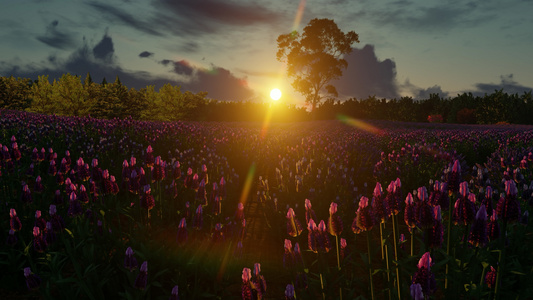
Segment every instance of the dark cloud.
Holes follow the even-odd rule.
[[[229,70],[219,67],[212,66],[212,68],[208,70],[201,69],[197,71],[195,76],[191,82],[186,86],[194,91],[207,91],[210,98],[225,101],[242,101],[250,99],[254,94],[252,90],[248,87],[246,79],[238,78],[233,75]]]
[[[338,80],[332,81],[332,84],[336,87],[340,97],[343,98],[355,97],[360,99],[364,99],[370,96],[375,96],[381,98],[386,98],[390,99],[399,97],[398,88],[396,81],[396,66],[394,61],[387,59],[380,61],[377,57],[374,51],[374,46],[370,45],[366,45],[361,49],[354,48],[350,54],[344,58],[348,63],[348,67],[343,72],[343,76]]]
[[[156,24],[169,30],[174,30],[174,34],[189,34],[217,33],[229,29],[225,26],[246,26],[258,24],[275,24],[280,20],[281,16],[268,8],[257,3],[242,2],[222,0],[182,0],[178,1],[168,0],[155,0],[153,3],[154,7],[159,9],[158,15],[152,20],[152,24]],[[161,7],[166,8],[161,11]]]
[[[163,33],[154,29],[155,27],[151,23],[143,21],[141,18],[132,15],[123,10],[118,7],[98,2],[91,1],[86,4],[97,10],[103,16],[107,18],[109,22],[114,23],[121,23],[132,27],[142,32],[157,36],[163,36]]]
[[[59,20],[54,20],[46,27],[46,31],[44,35],[38,36],[37,35],[36,39],[45,44],[52,47],[63,50],[68,49],[75,47],[75,39],[73,35],[60,31],[58,28]]]
[[[188,75],[188,76],[192,75],[192,74],[194,70],[193,69],[187,61],[183,60],[177,62],[173,62],[173,67],[174,67],[173,71],[178,74],[183,75]]]
[[[93,49],[93,53],[94,57],[108,63],[112,62],[114,58],[114,47],[113,42],[111,37],[106,34],[102,39]]]
[[[483,96],[486,94],[491,94],[498,90],[503,90],[503,92],[510,94],[517,94],[521,95],[525,92],[533,91],[533,87],[524,86],[515,81],[512,73],[507,75],[501,75],[500,78],[501,82],[499,84],[487,83],[479,83],[475,84],[476,90],[472,91],[473,94],[477,96]]]
[[[434,34],[440,32],[446,32],[455,28],[465,28],[474,27],[480,24],[490,22],[497,18],[499,7],[490,1],[481,1],[477,0],[469,1],[455,1],[457,0],[435,2],[436,4],[430,5],[426,5],[430,2],[415,3],[411,1],[400,0],[387,4],[387,7],[371,6],[365,6],[351,17],[367,19],[378,26],[391,26],[413,32],[424,32]]]
[[[208,97],[214,99],[225,101],[241,101],[248,100],[254,96],[254,92],[248,87],[246,79],[238,78],[233,75],[229,70],[212,65],[209,69],[194,67],[187,60],[173,61],[167,59],[159,62],[163,65],[172,67],[172,72],[186,78],[180,85],[186,90],[197,92],[203,91],[208,92]]]
[[[406,92],[413,96],[413,99],[420,100],[425,100],[430,98],[431,94],[438,94],[440,98],[447,98],[449,97],[449,93],[442,90],[441,86],[436,85],[424,89],[414,85],[408,80],[407,79],[403,85],[401,85],[401,89]]]
[[[171,67],[174,74],[180,75],[180,81],[151,74],[147,72],[131,71],[123,69],[114,58],[113,38],[105,34],[96,46],[92,46],[85,39],[83,45],[71,53],[65,60],[54,54],[49,55],[45,61],[38,63],[24,64],[19,61],[8,62],[0,61],[0,76],[13,76],[35,80],[41,75],[48,75],[49,80],[59,79],[64,74],[68,73],[85,77],[89,72],[94,82],[101,82],[104,78],[109,82],[113,82],[118,76],[123,84],[129,88],[140,89],[152,85],[157,89],[168,83],[182,87],[182,91],[188,90],[194,92],[207,91],[209,98],[230,101],[240,101],[250,99],[254,94],[247,84],[246,79],[237,78],[228,70],[220,67],[212,66],[208,69],[194,67],[186,60],[177,61],[165,60],[158,62],[165,66]]]
[[[62,75],[68,73],[85,77],[88,72],[95,82],[101,82],[105,77],[108,82],[113,82],[118,75],[122,83],[128,87],[140,89],[152,84],[156,87],[160,87],[169,82],[176,84],[169,79],[153,76],[146,72],[137,72],[125,70],[114,60],[101,60],[102,56],[96,58],[96,55],[101,55],[105,58],[113,55],[110,45],[112,45],[112,38],[106,34],[99,43],[100,48],[91,45],[84,41],[84,44],[74,51],[65,59],[56,56],[55,54],[49,55],[45,62],[24,64],[20,62],[0,62],[0,74],[9,74],[15,77],[28,78],[35,80],[41,75],[48,75],[50,81],[61,78]]]
[[[140,53],[139,56],[139,57],[144,58],[151,57],[155,54],[153,53],[148,51],[144,51]]]

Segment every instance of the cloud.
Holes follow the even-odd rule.
[[[154,53],[148,51],[144,51],[140,53],[139,56],[139,57],[144,58],[150,57],[154,56]]]
[[[512,73],[507,75],[501,75],[499,80],[501,80],[499,84],[489,83],[479,83],[475,84],[476,90],[472,91],[473,94],[477,96],[483,96],[486,94],[491,94],[498,90],[503,89],[503,92],[510,94],[517,94],[521,95],[525,92],[529,92],[533,91],[533,87],[524,86],[515,81]]]
[[[0,61],[0,74],[9,74],[15,77],[28,78],[35,80],[41,75],[48,75],[49,80],[59,79],[64,74],[68,73],[85,77],[89,72],[94,82],[101,82],[104,78],[109,82],[114,82],[117,76],[125,86],[139,90],[153,84],[157,89],[168,83],[180,86],[185,90],[196,92],[206,91],[211,99],[230,101],[248,100],[255,94],[248,86],[245,78],[237,78],[229,70],[213,65],[209,68],[200,68],[192,65],[186,60],[175,61],[171,60],[160,60],[160,64],[171,68],[171,72],[179,76],[178,80],[142,71],[134,71],[123,69],[116,58],[112,37],[106,33],[96,45],[92,46],[84,39],[83,45],[75,49],[65,60],[52,53],[44,62],[25,64],[19,61],[8,62]],[[151,56],[150,52],[144,51],[142,56]]]
[[[184,75],[191,76],[194,70],[191,66],[188,61],[184,60],[179,61],[175,62],[170,60],[164,60],[160,62],[162,63],[161,64],[165,65],[171,64],[173,67],[173,72],[180,75]]]
[[[449,93],[442,90],[442,89],[439,85],[435,85],[424,89],[414,85],[407,79],[404,84],[400,85],[400,89],[408,94],[412,95],[413,99],[420,100],[425,100],[430,98],[431,94],[438,94],[440,98],[444,99],[449,97]]]
[[[63,50],[73,48],[75,45],[75,38],[70,34],[58,30],[58,26],[59,22],[58,20],[54,20],[46,27],[46,31],[44,35],[38,36],[37,35],[36,39],[45,44],[52,47]]]
[[[107,18],[107,21],[111,23],[116,23],[118,22],[127,25],[140,31],[151,35],[158,36],[163,36],[164,34],[157,30],[155,30],[153,24],[144,21],[140,18],[132,15],[123,10],[118,7],[98,2],[92,1],[86,4],[97,10],[103,17]]]
[[[225,68],[219,67],[213,65],[209,68],[204,68],[193,66],[186,60],[174,61],[167,59],[158,62],[163,65],[172,67],[172,72],[184,79],[179,83],[185,90],[189,90],[195,92],[199,92],[203,91],[208,92],[208,98],[224,101],[242,101],[251,99],[255,94],[248,86],[246,78],[238,78]]]
[[[340,79],[330,82],[336,87],[340,98],[354,97],[363,99],[374,95],[379,98],[386,98],[390,99],[399,97],[398,88],[396,81],[396,66],[394,61],[387,59],[380,61],[376,56],[373,45],[366,45],[361,49],[354,48],[351,53],[344,58],[348,63],[348,67],[343,71],[343,75]]]
[[[153,6],[159,10],[157,15],[151,22],[174,31],[178,34],[185,34],[190,35],[194,34],[215,33],[228,29],[226,26],[248,26],[258,24],[274,24],[280,20],[281,16],[266,7],[256,3],[220,0],[205,0],[201,1],[193,0],[182,0],[178,1],[168,0],[155,0]],[[166,8],[161,11],[161,7]]]
[[[454,0],[435,2],[437,4],[427,4],[430,2],[421,2],[401,0],[386,4],[387,6],[379,6],[375,4],[366,5],[353,15],[354,18],[364,19],[372,22],[378,26],[384,26],[397,28],[414,32],[421,32],[433,34],[440,32],[446,32],[452,29],[459,28],[463,29],[477,26],[484,23],[492,22],[499,16],[497,12],[506,7],[491,1],[462,1]]]
[[[96,59],[99,59],[105,62],[109,63],[113,62],[114,58],[113,56],[114,52],[114,47],[113,43],[112,38],[105,34],[101,41],[93,48],[93,54]]]

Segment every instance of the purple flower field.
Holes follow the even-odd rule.
[[[267,128],[258,123],[176,122],[151,122],[128,119],[103,120],[86,117],[64,117],[0,110],[0,263],[0,298],[24,299],[406,299],[475,299],[530,298],[533,294],[532,226],[528,221],[530,207],[533,203],[533,126],[466,126],[432,123],[355,122],[351,120],[272,124]]]

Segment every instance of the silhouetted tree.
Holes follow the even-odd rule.
[[[353,30],[346,33],[341,31],[333,20],[327,19],[313,19],[309,23],[303,30],[301,34],[295,32],[280,35],[277,39],[278,47],[277,57],[278,61],[287,61],[287,70],[288,76],[294,79],[292,83],[293,88],[300,93],[306,98],[306,103],[310,104],[312,112],[317,106],[323,97],[321,93],[325,91],[330,95],[337,96],[337,92],[334,86],[328,84],[331,80],[339,78],[342,74],[342,69],[346,68],[348,63],[342,57],[352,51],[351,45],[355,42],[359,42],[358,35]]]

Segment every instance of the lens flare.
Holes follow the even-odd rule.
[[[250,192],[255,172],[255,163],[252,163],[252,164],[249,169],[244,185],[241,195],[240,199],[240,203],[242,203],[245,205]]]
[[[365,131],[378,135],[382,134],[382,130],[363,121],[343,115],[339,114],[338,116],[337,114],[337,119],[343,123],[344,123],[351,126],[356,127]]]

